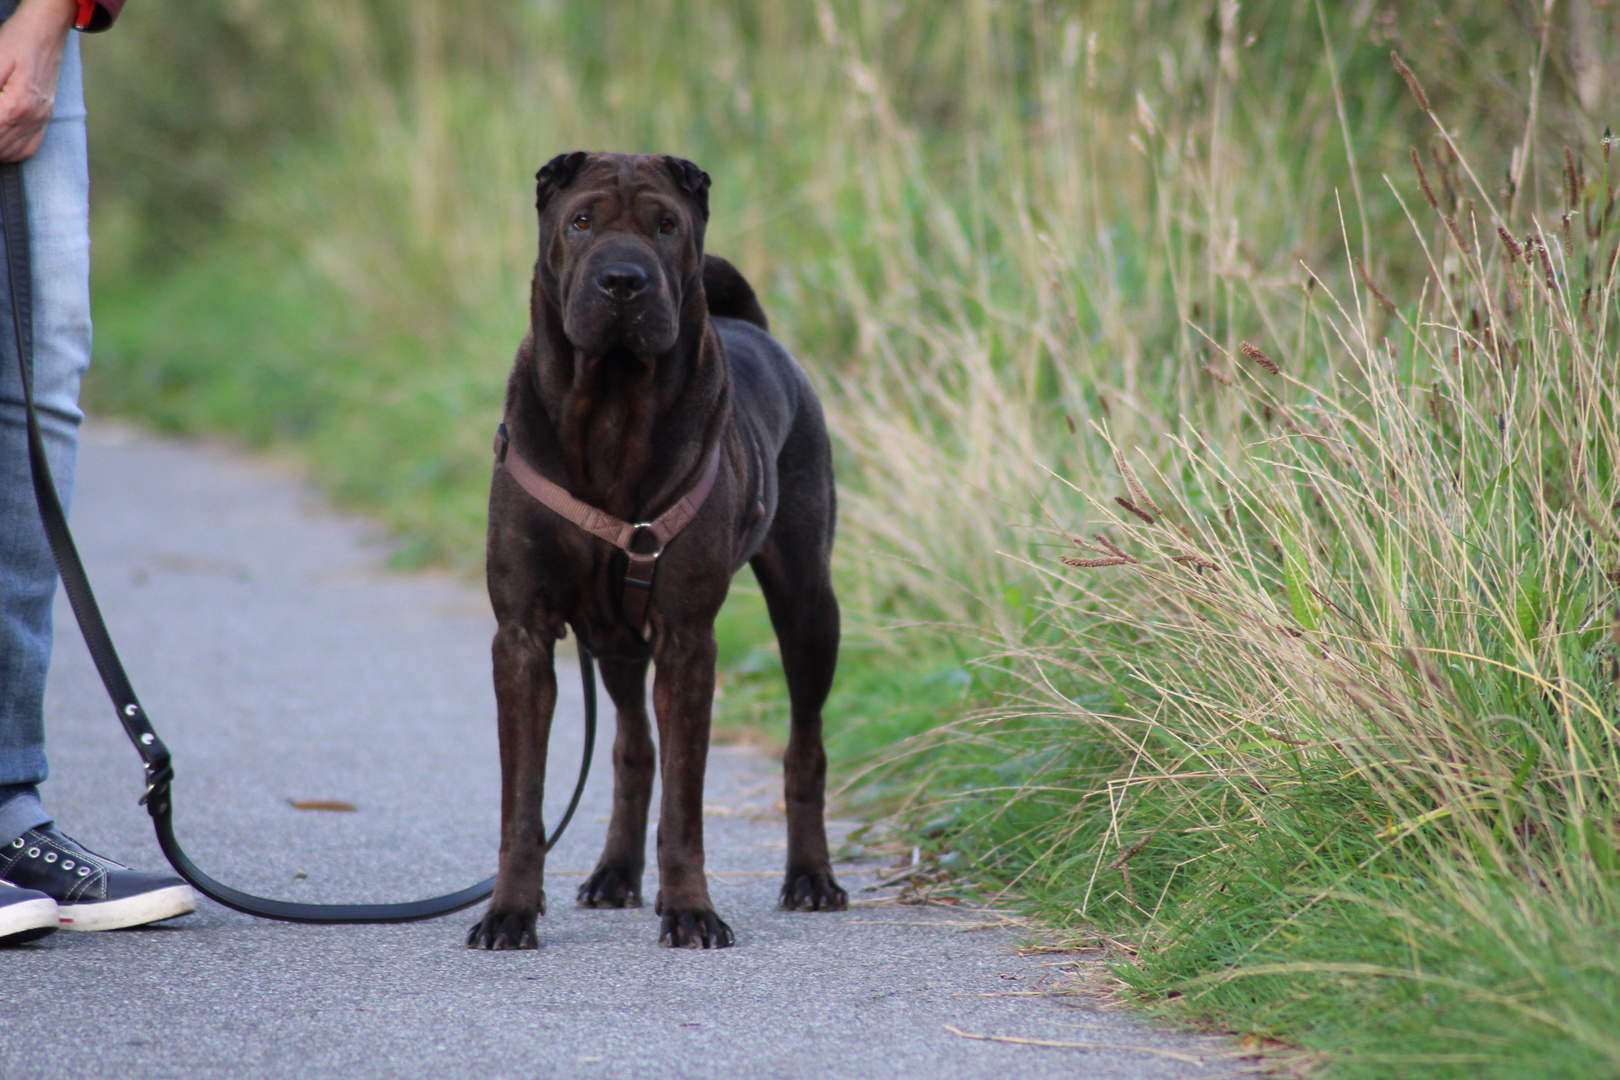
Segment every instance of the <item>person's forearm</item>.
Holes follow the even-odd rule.
[[[66,33],[74,27],[82,5],[79,0],[20,0],[11,16],[3,24],[8,27],[20,22],[29,25],[35,34],[60,34],[65,38]]]

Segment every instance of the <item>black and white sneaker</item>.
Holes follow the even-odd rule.
[[[34,890],[54,900],[59,912],[59,924],[62,929],[86,931],[108,930],[143,925],[195,911],[196,903],[191,887],[173,875],[136,871],[91,852],[49,825],[28,831],[9,845],[0,846],[0,878],[26,890]]]
[[[34,940],[57,931],[59,923],[58,906],[53,898],[43,893],[18,887],[7,881],[0,880],[0,945],[14,945]]]

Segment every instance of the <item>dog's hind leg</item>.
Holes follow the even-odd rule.
[[[604,850],[593,873],[578,890],[577,900],[583,907],[616,908],[640,906],[645,857],[647,820],[656,760],[645,703],[647,661],[601,661],[600,666],[605,686],[617,709],[617,732],[613,750],[614,780],[613,809]]]
[[[791,728],[784,764],[788,851],[780,904],[786,910],[833,911],[847,909],[848,897],[833,876],[825,828],[826,757],[822,735],[822,709],[832,685],[840,636],[840,614],[830,575],[830,529],[775,528],[751,562],[764,595],[778,640],[791,704]],[[830,508],[825,516],[830,527]]]
[[[467,946],[493,950],[537,948],[536,919],[546,908],[543,887],[546,837],[542,809],[548,742],[557,690],[553,661],[553,639],[517,624],[503,622],[493,639],[493,655],[502,779],[500,851],[495,889],[486,915],[470,929]]]

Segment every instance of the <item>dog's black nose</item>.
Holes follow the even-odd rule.
[[[647,289],[649,282],[648,274],[637,265],[629,263],[612,263],[602,268],[599,272],[597,278],[599,288],[605,293],[620,301],[627,301],[635,298]]]

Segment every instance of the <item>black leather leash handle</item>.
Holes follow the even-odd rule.
[[[438,917],[474,905],[492,894],[495,876],[452,894],[410,902],[367,904],[311,904],[257,897],[222,884],[201,871],[184,852],[174,834],[172,818],[172,757],[139,703],[105,625],[52,482],[32,396],[32,283],[26,199],[20,163],[0,163],[0,231],[3,235],[15,345],[25,405],[28,445],[33,485],[40,514],[61,579],[91,655],[126,733],[144,762],[148,787],[139,802],[148,808],[162,850],[177,872],[199,891],[222,904],[251,915],[285,921],[313,923],[384,923],[416,921]],[[579,654],[585,706],[584,748],[578,779],[566,812],[546,844],[549,852],[575,814],[584,789],[594,749],[596,726],[595,673],[591,654],[581,644]]]

